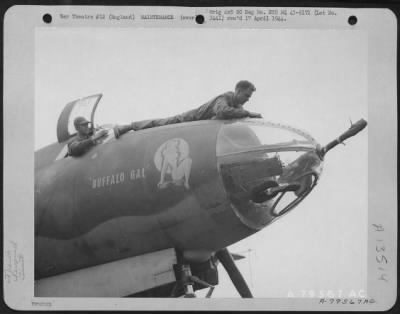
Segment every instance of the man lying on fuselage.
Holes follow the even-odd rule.
[[[215,119],[235,119],[248,117],[253,118],[262,118],[261,114],[248,111],[243,108],[243,105],[249,100],[256,88],[251,82],[245,80],[237,82],[234,92],[226,92],[214,98],[208,102],[197,108],[174,116],[162,119],[157,119],[134,122],[128,125],[114,127],[115,136],[116,138],[129,131],[133,131],[160,126],[184,122],[204,120]]]

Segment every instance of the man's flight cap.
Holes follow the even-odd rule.
[[[75,118],[74,122],[74,126],[76,127],[80,125],[89,124],[90,122],[83,117],[78,117],[76,118]]]

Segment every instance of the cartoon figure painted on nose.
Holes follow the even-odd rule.
[[[181,186],[183,185],[186,189],[190,188],[189,182],[192,160],[189,156],[189,147],[186,141],[180,138],[175,138],[163,143],[157,150],[154,159],[155,164],[157,168],[161,173],[160,176],[160,180],[158,184],[158,188],[163,189],[169,187],[170,185]]]

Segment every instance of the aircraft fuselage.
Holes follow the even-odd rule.
[[[226,130],[251,135],[247,126],[221,121],[205,121],[173,125],[129,133],[116,140],[111,134],[103,143],[95,146],[82,157],[60,157],[60,153],[65,147],[67,142],[54,144],[35,153],[35,280],[78,269],[173,247],[183,250],[188,258],[201,259],[260,230],[278,217],[272,213],[274,201],[254,202],[252,190],[261,184],[273,181],[285,172],[285,165],[273,154],[284,150],[302,157],[306,162],[296,168],[302,173],[313,171],[322,163],[315,155],[315,144],[311,139],[306,146],[293,143],[288,146],[266,147],[253,138],[251,143],[242,147],[230,142]]]

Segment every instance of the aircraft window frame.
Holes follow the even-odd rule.
[[[314,173],[310,172],[305,174],[304,173],[303,177],[307,176],[311,176],[312,178],[312,182],[310,186],[301,194],[287,204],[277,212],[276,210],[281,201],[285,196],[287,192],[280,193],[280,195],[275,200],[272,206],[272,214],[276,217],[280,217],[286,214],[298,205],[314,188],[317,184],[319,180],[319,177]]]
[[[94,123],[94,115],[98,105],[103,95],[100,93],[80,98],[75,100],[68,103],[64,108],[59,117],[57,124],[57,137],[59,144],[67,140],[76,135],[76,132],[70,132],[71,124],[73,127],[73,120],[79,115],[70,116],[75,112],[77,108],[90,98],[95,98],[94,103],[90,104],[92,107],[90,111],[90,116],[89,120],[93,127]]]
[[[318,144],[316,140],[308,133],[303,130],[284,124],[279,123],[275,123],[268,121],[256,119],[243,119],[245,120],[240,121],[245,123],[248,125],[264,126],[274,128],[278,128],[293,132],[300,136],[301,136],[313,143]]]
[[[218,133],[216,147],[216,152],[218,157],[222,157],[235,154],[239,154],[247,152],[266,151],[264,152],[292,151],[308,151],[315,150],[318,145],[315,139],[305,132],[301,130],[285,125],[272,123],[267,121],[254,121],[247,119],[243,120],[236,120],[228,124],[224,124],[221,128]],[[262,144],[263,142],[251,126],[263,126],[267,128],[273,128],[288,132],[294,133],[293,135],[301,138],[288,141],[269,144]],[[240,140],[235,142],[234,138],[229,135],[229,131],[225,128],[229,128],[236,123],[239,123],[239,128],[246,126],[249,128],[245,131],[251,131],[251,136],[249,133],[249,138],[253,140],[253,136],[255,136],[260,144],[251,144],[247,146],[241,145]],[[224,147],[224,145],[229,145],[228,147]]]

